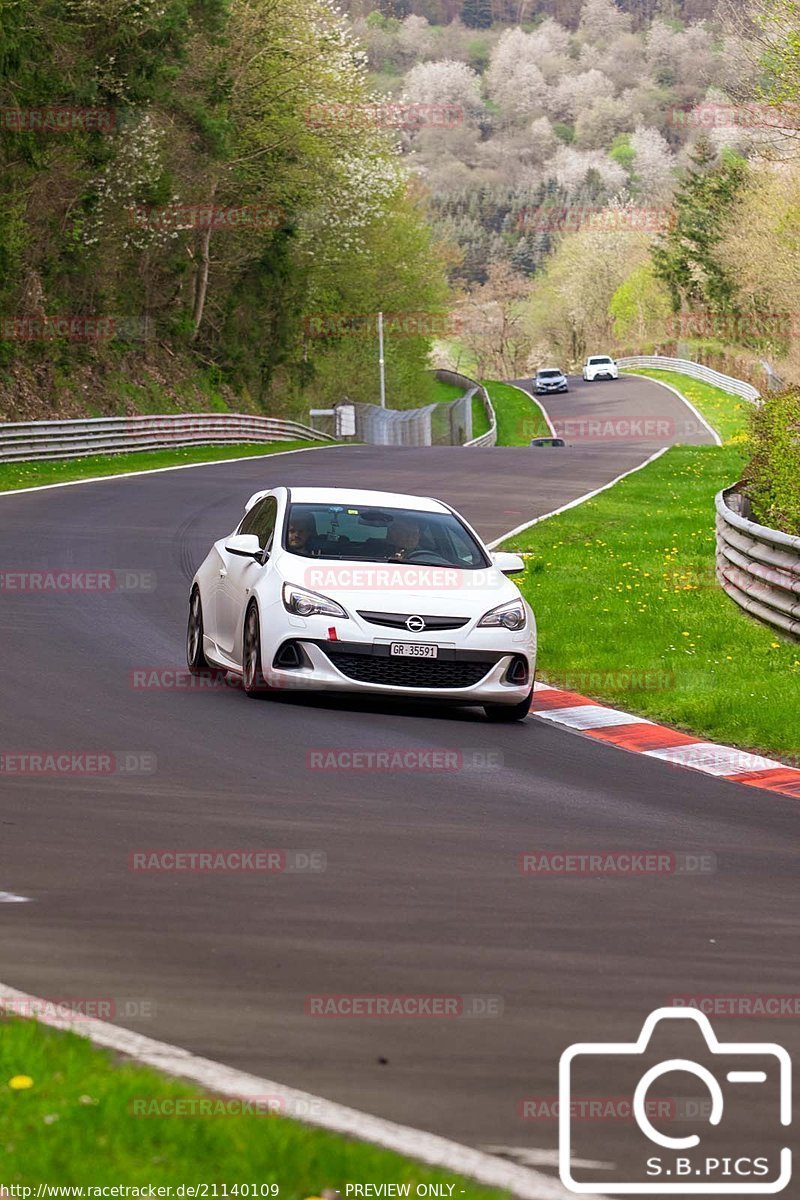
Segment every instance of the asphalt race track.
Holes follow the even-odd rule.
[[[556,1096],[558,1055],[572,1041],[635,1039],[646,1014],[676,995],[798,994],[796,815],[791,801],[631,755],[533,719],[509,728],[488,725],[477,710],[439,717],[414,707],[287,698],[255,702],[229,687],[198,691],[133,687],[134,670],[182,668],[188,580],[213,540],[233,527],[250,492],[277,482],[372,486],[438,495],[459,507],[487,539],[604,484],[676,437],[579,442],[561,449],[399,450],[349,446],[0,497],[4,569],[110,569],[153,572],[154,590],[2,595],[3,667],[1,750],[141,753],[145,774],[2,776],[0,888],[32,902],[0,905],[3,982],[40,996],[111,998],[118,1023],[227,1063],[471,1145],[508,1147],[522,1163],[556,1147],[556,1121],[520,1119],[523,1098]],[[609,879],[526,877],[518,869],[519,855],[534,850],[684,851],[717,856],[714,874]],[[128,869],[136,849],[264,848],[322,850],[328,869],[316,874],[145,874]],[[309,995],[373,994],[487,996],[496,1015],[437,1019],[326,1019],[305,1014]],[[666,390],[640,379],[584,386],[550,405],[555,419],[611,413],[616,421],[651,415],[677,425],[692,417]],[[310,770],[308,752],[327,748],[447,750],[459,755],[456,769],[417,771]],[[719,1037],[799,1044],[797,1020],[728,1019],[717,1022]],[[783,1143],[775,1112],[766,1104],[740,1112],[738,1133],[759,1134],[763,1151]],[[589,1156],[618,1162],[608,1123],[596,1122],[585,1130]],[[592,1094],[618,1094],[602,1069],[589,1083]]]

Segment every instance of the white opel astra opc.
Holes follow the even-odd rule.
[[[537,643],[534,613],[508,575],[524,570],[523,560],[514,554],[491,553],[466,521],[442,501],[403,494],[334,488],[280,486],[253,494],[236,531],[214,544],[191,584],[187,645],[188,669],[198,674],[214,668],[239,674],[247,694],[294,689],[346,693],[361,693],[483,707],[491,720],[516,721],[527,715],[534,682]]]

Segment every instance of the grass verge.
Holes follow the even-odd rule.
[[[798,752],[797,710],[800,699],[800,648],[744,615],[725,595],[715,581],[714,494],[739,478],[744,461],[745,421],[748,405],[713,387],[664,372],[690,399],[727,439],[722,447],[675,447],[646,468],[590,501],[509,539],[502,548],[531,552],[521,586],[536,611],[540,630],[540,678],[705,737],[786,758]]]
[[[268,1194],[268,1184],[278,1185],[280,1200],[297,1200],[320,1195],[325,1188],[345,1190],[346,1182],[452,1183],[454,1194],[481,1200],[499,1200],[507,1194],[485,1188],[447,1172],[420,1166],[396,1154],[303,1125],[283,1117],[242,1112],[240,1103],[219,1098],[130,1062],[119,1062],[81,1037],[17,1018],[0,1023],[0,1088],[3,1092],[3,1184],[28,1185],[176,1185],[181,1183],[254,1184],[260,1187],[255,1196]],[[196,1115],[203,1099],[216,1106],[214,1115]],[[189,1115],[174,1115],[177,1101]]]
[[[475,438],[482,436],[488,432],[490,428],[490,421],[483,402],[479,394],[475,393],[472,398],[471,402],[472,414],[472,437]]]
[[[112,455],[96,455],[70,460],[52,460],[37,462],[0,463],[0,492],[101,476],[112,476],[121,473],[224,460],[237,457],[262,456],[294,449],[315,446],[324,444],[305,441],[287,441],[272,443],[250,443],[220,446],[194,446],[177,449],[135,452]]]
[[[497,421],[497,445],[529,445],[532,438],[550,436],[551,432],[540,407],[532,398],[516,387],[496,381],[486,381],[484,383],[495,409]]]

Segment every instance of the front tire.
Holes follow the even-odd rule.
[[[533,689],[527,697],[516,705],[484,705],[485,718],[494,723],[512,723],[524,720],[529,713],[533,694]]]
[[[195,586],[191,592],[186,643],[187,664],[190,674],[199,675],[209,670],[209,665],[204,655],[203,644],[204,631],[203,622],[202,605],[199,588]]]
[[[244,620],[242,665],[243,677],[243,689],[248,696],[255,697],[261,695],[268,690],[262,671],[261,654],[260,622],[257,606],[253,602],[248,609]]]

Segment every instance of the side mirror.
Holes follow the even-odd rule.
[[[257,536],[253,534],[240,534],[229,537],[225,544],[225,548],[228,553],[235,556],[252,559],[258,561],[262,561],[262,550]]]
[[[512,553],[502,552],[491,553],[493,565],[504,574],[508,575],[523,572],[525,568],[524,560],[518,555]]]

